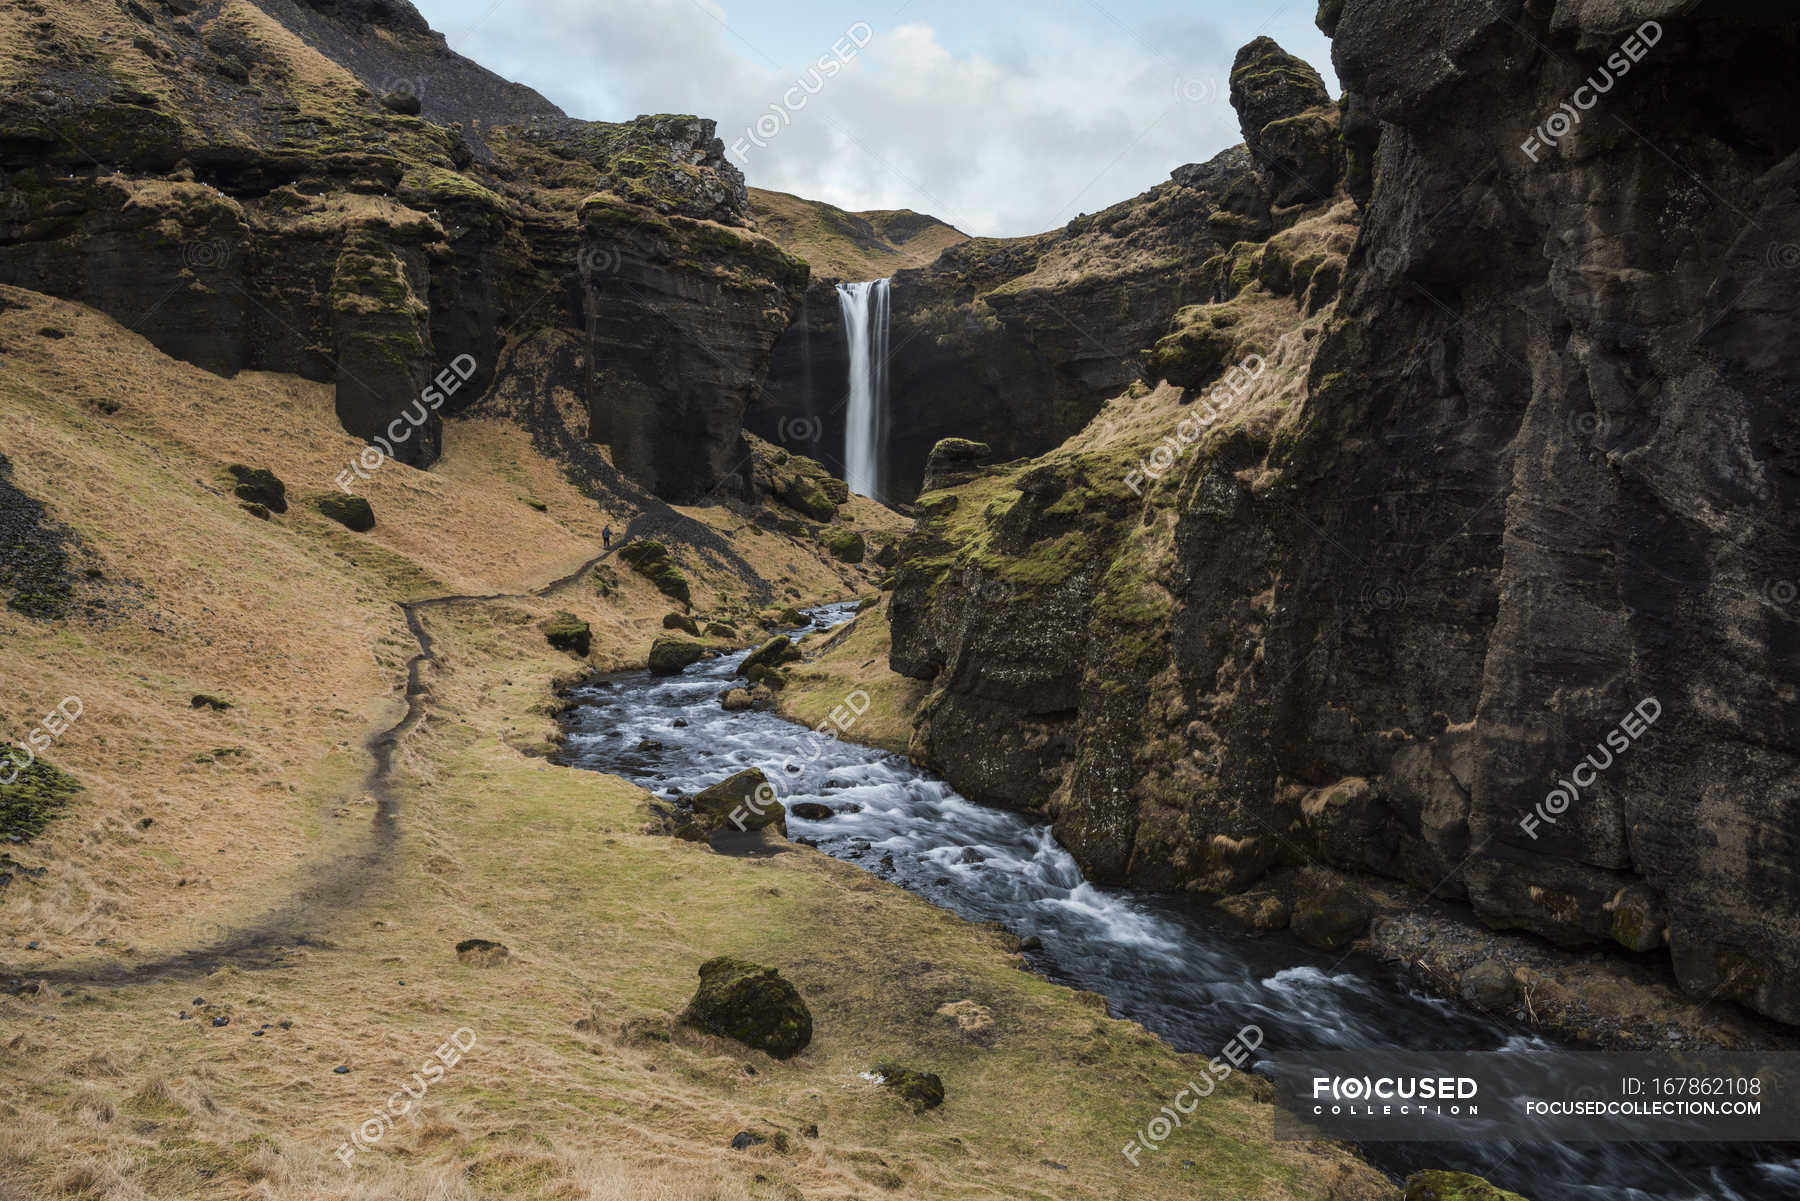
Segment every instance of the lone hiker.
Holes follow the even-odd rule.
[[[610,550],[612,538],[612,533],[610,525],[603,527],[603,549]]]

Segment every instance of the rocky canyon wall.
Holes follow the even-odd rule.
[[[1266,355],[1270,369],[1152,479],[1133,423],[1158,397],[1121,399],[1101,414],[1124,433],[1087,432],[1038,464],[969,476],[925,497],[893,604],[896,669],[937,682],[917,745],[974,795],[1053,813],[1059,836],[1096,874],[1216,893],[1242,889],[1278,864],[1316,859],[1465,899],[1492,925],[1668,956],[1683,987],[1800,1022],[1800,606],[1800,463],[1793,333],[1800,294],[1800,131],[1785,100],[1800,24],[1787,5],[1669,0],[1459,4],[1334,0],[1320,6],[1346,96],[1338,185],[1359,203],[1360,226],[1336,307],[1297,303],[1281,337],[1267,316],[1295,256],[1236,246],[1217,302],[1181,313],[1153,364],[1199,388],[1243,351]],[[1307,180],[1280,138],[1259,140],[1245,131],[1272,188]]]

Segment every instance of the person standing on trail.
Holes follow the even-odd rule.
[[[610,550],[612,538],[612,533],[610,525],[603,528],[603,549]]]

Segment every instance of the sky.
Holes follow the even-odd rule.
[[[1263,33],[1319,68],[1336,95],[1327,41],[1313,25],[1314,0],[1024,0],[858,0],[414,0],[453,49],[506,77],[527,84],[577,118],[621,121],[643,113],[680,112],[715,118],[729,157],[756,187],[791,192],[850,210],[908,208],[932,214],[975,236],[1012,236],[1045,231],[1153,187],[1181,164],[1202,161],[1242,140],[1229,99],[1228,69],[1238,46]]]

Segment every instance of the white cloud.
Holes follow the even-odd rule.
[[[1200,160],[1240,140],[1225,78],[1235,47],[1203,22],[1166,21],[1141,34],[1038,23],[1000,53],[952,52],[927,24],[873,25],[873,40],[764,146],[731,155],[753,184],[827,201],[849,209],[912,208],[932,213],[974,234],[1011,235],[1038,232],[1151,187],[1182,163]],[[727,147],[738,141],[839,37],[835,30],[795,63],[775,63],[751,30],[733,25],[728,10],[696,0],[508,0],[466,39],[451,21],[443,26],[453,46],[500,73],[535,86],[574,116],[617,120],[645,112],[682,111],[715,118]]]

